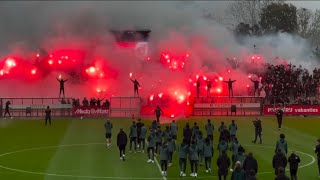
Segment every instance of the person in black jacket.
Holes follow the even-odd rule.
[[[252,152],[249,152],[249,153],[246,157],[243,163],[243,168],[245,171],[247,179],[250,176],[248,175],[252,173],[249,172],[253,170],[254,171],[254,175],[257,174],[258,170],[258,165],[257,161],[253,156]]]
[[[110,104],[111,104],[109,100],[107,99],[106,99],[103,105],[104,106],[109,110],[110,108]]]
[[[6,114],[9,114],[9,117],[11,117],[10,111],[8,111],[12,108],[10,108],[11,102],[9,101],[7,101],[5,105],[5,110],[4,117],[6,117]]]
[[[285,168],[287,165],[287,160],[286,156],[282,153],[280,149],[279,148],[273,158],[272,163],[273,167],[275,171],[275,175],[278,175],[279,170],[278,170],[280,167]]]
[[[162,113],[163,115],[163,112],[159,106],[157,105],[156,109],[154,111],[155,116],[156,114],[157,123],[160,124],[160,117]]]
[[[277,172],[279,172],[276,174],[278,174],[275,179],[276,180],[290,180],[289,177],[288,178],[285,174],[285,168],[281,167],[280,166]]]
[[[280,132],[282,125],[283,113],[284,113],[281,106],[280,106],[276,113],[277,120],[278,124],[278,128]]]
[[[101,102],[105,99],[104,98],[100,99],[99,97],[97,100],[97,106],[100,107],[101,106]]]
[[[255,118],[257,119],[253,121],[253,123],[255,127],[255,139],[251,142],[256,143],[257,139],[258,136],[260,140],[260,145],[262,142],[262,135],[261,137],[262,133],[262,127],[261,120],[257,118]]]
[[[228,88],[229,96],[230,98],[232,96],[233,98],[233,89],[232,84],[237,80],[233,80],[229,79],[229,81],[222,81],[228,84]]]
[[[123,130],[121,127],[120,131],[117,136],[117,145],[119,149],[120,153],[120,160],[126,161],[125,160],[125,151],[127,143],[127,135]]]
[[[221,122],[220,126],[218,127],[219,137],[219,142],[221,142],[222,138],[224,138],[224,135],[225,131],[223,130],[227,129],[227,127],[224,122]],[[223,139],[226,140],[227,140],[227,139]]]
[[[291,155],[289,156],[288,160],[290,167],[290,172],[291,180],[297,180],[297,176],[298,166],[300,162],[300,157],[293,151]]]
[[[212,81],[208,80],[206,81],[207,87],[207,97],[210,97],[210,94],[212,85]]]
[[[60,99],[61,95],[62,93],[64,98],[65,97],[64,84],[67,80],[68,82],[68,79],[64,80],[61,78],[56,78],[57,80],[58,81],[59,81],[60,86],[59,97]]]
[[[318,166],[319,176],[320,178],[320,139],[318,139],[317,142],[317,146],[315,148],[315,152],[317,155],[317,160]]]
[[[139,87],[141,87],[139,83],[135,78],[135,80],[131,79],[129,79],[133,82],[134,86],[134,96],[136,96],[136,94],[139,98],[139,91],[138,93]]]
[[[192,136],[192,131],[188,123],[187,123],[183,131],[183,136],[186,141],[187,144],[190,145]]]
[[[48,105],[45,111],[45,127],[47,124],[48,121],[51,127],[51,110],[49,106]]]
[[[256,92],[258,97],[259,95],[258,96],[259,91],[259,85],[260,81],[258,79],[256,80],[249,79],[254,83],[254,91],[253,95],[256,96]]]
[[[223,141],[223,139],[227,141],[227,143],[229,143],[231,138],[230,131],[227,129],[223,129],[221,133],[220,134],[220,138],[219,136],[220,141],[219,141],[220,143],[222,139]]]
[[[200,79],[198,78],[196,82],[197,92],[197,97],[199,97],[200,93],[200,88],[201,84],[200,83]]]
[[[227,178],[228,172],[228,170],[231,164],[230,158],[227,155],[225,151],[222,151],[222,153],[217,160],[218,172],[219,180],[223,179],[222,178],[222,176],[224,180],[228,179]]]

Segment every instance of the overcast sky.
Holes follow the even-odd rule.
[[[133,26],[142,27],[149,27],[155,29],[160,29],[164,27],[175,26],[180,26],[195,23],[198,21],[196,17],[205,9],[213,13],[217,18],[221,18],[225,17],[225,11],[230,1],[156,1],[152,2],[148,1],[134,1],[132,2],[120,1],[35,1],[0,1],[0,48],[2,42],[6,45],[7,41],[20,40],[20,39],[32,41],[41,34],[46,34],[51,27],[60,28],[55,23],[68,20],[81,30],[83,27],[78,25],[85,25],[85,27],[90,27],[89,24],[94,28],[91,29],[97,30],[95,24],[108,24],[112,27],[121,26]],[[303,7],[315,10],[316,8],[320,8],[320,1],[287,1],[297,6],[298,8]],[[91,21],[96,19],[98,22]]]
[[[301,7],[313,10],[320,9],[320,1],[286,1],[293,4],[299,8]]]

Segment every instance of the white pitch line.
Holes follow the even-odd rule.
[[[0,168],[12,171],[23,173],[39,175],[53,176],[60,177],[65,177],[80,178],[99,179],[121,179],[125,180],[129,179],[138,180],[159,180],[164,178],[151,178],[131,177],[118,177],[98,176],[86,176],[65,174],[49,173],[37,172],[33,171],[29,171],[13,168],[8,167],[1,165],[0,164]],[[105,145],[105,143],[87,143],[83,144],[66,144],[54,146],[48,146],[44,147],[32,148],[24,149],[0,154],[0,157],[2,157],[18,153],[29,151],[45,149],[64,147],[84,146],[93,145]]]
[[[87,143],[85,144],[70,144],[51,146],[41,147],[35,148],[31,148],[19,150],[5,153],[1,154],[0,153],[0,157],[9,155],[22,152],[35,150],[48,149],[53,148],[66,147],[81,146],[96,145],[105,144],[103,143]]]
[[[119,179],[148,180],[158,180],[163,179],[161,180],[166,180],[168,179],[164,176],[161,178],[149,178],[129,177],[117,177],[97,176],[89,176],[71,175],[67,174],[47,173],[29,171],[18,169],[8,167],[1,165],[0,164],[0,168],[17,172],[30,174],[43,175],[53,176],[60,177],[67,177],[80,178],[101,179]],[[106,143],[88,143],[84,144],[69,144],[53,146],[42,147],[25,149],[21,150],[14,151],[1,154],[0,153],[0,157],[2,157],[13,154],[23,152],[30,151],[34,150],[47,149],[58,147],[68,147],[77,146],[98,145],[103,145]],[[298,167],[301,168],[307,167],[311,165],[315,162],[315,158],[311,155],[300,151],[295,151],[298,153],[308,156],[312,159],[312,161],[304,165]],[[252,145],[246,144],[243,146],[254,147],[262,147],[272,149],[274,148],[269,146]],[[161,168],[156,158],[155,157],[155,161],[158,168],[161,174]],[[198,177],[198,179],[211,178],[217,176],[207,176],[205,177]],[[274,172],[261,172],[257,174],[267,174],[272,173]],[[169,178],[172,179],[182,179],[180,178]],[[190,177],[186,177],[183,179],[187,179]]]
[[[312,158],[312,161],[310,163],[300,166],[299,167],[299,168],[303,168],[313,164],[315,162],[315,158],[311,155],[300,151],[295,151],[302,154],[303,154]]]
[[[305,155],[311,158],[313,160],[309,163],[301,166],[299,166],[299,169],[312,165],[315,161],[315,158],[311,155],[310,154],[295,150],[295,152]],[[248,144],[243,146],[254,147],[261,147],[271,149],[273,149],[273,147],[266,146],[260,145],[262,146],[256,145],[250,145]],[[267,173],[266,171],[264,174]],[[291,149],[290,149],[288,150],[293,150]],[[287,168],[286,170],[288,170]]]
[[[155,161],[158,168],[161,174],[162,171],[160,166],[157,160],[157,158],[155,158]],[[164,175],[162,179],[164,180],[168,180],[167,179]]]
[[[130,177],[116,177],[98,176],[88,176],[72,175],[64,174],[48,173],[36,172],[32,171],[28,171],[17,169],[7,167],[0,165],[0,168],[17,172],[30,174],[43,175],[49,176],[62,177],[82,178],[95,179],[117,179],[126,180],[130,179],[137,180],[159,180],[163,178],[148,178]]]

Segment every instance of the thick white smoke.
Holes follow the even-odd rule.
[[[318,61],[312,52],[312,48],[308,41],[302,38],[297,35],[293,35],[286,33],[278,33],[278,34],[260,37],[250,38],[246,39],[246,44],[256,44],[257,48],[257,51],[264,55],[271,63],[277,64],[282,63],[283,60],[296,65],[301,65],[309,70],[312,70],[319,65]],[[279,57],[281,59],[274,61],[275,57]]]
[[[85,60],[89,63],[97,60],[97,56],[102,57],[107,65],[115,70],[115,77],[101,81],[88,81],[81,85],[77,84],[66,84],[66,91],[68,96],[74,97],[93,96],[93,91],[98,87],[107,89],[106,96],[117,95],[127,96],[132,94],[132,84],[129,80],[129,73],[133,71],[133,77],[138,79],[142,87],[142,92],[144,96],[165,91],[170,93],[178,89],[186,93],[189,86],[187,82],[188,78],[202,72],[209,76],[215,74],[222,75],[226,79],[238,79],[238,84],[235,84],[237,95],[244,93],[244,87],[250,82],[244,69],[227,73],[228,65],[226,61],[226,57],[248,58],[253,51],[253,44],[257,45],[259,52],[268,61],[272,62],[275,56],[282,57],[295,63],[304,65],[310,62],[311,51],[309,51],[308,43],[301,39],[287,34],[246,39],[244,44],[240,45],[235,39],[233,33],[218,23],[203,18],[203,11],[209,9],[214,13],[224,8],[224,2],[181,2],[159,1],[151,2],[147,1],[91,2],[82,1],[78,2],[38,2],[1,2],[2,11],[0,12],[1,24],[0,37],[1,56],[13,53],[25,56],[40,47],[51,51],[63,48],[75,48],[84,49],[89,53],[89,57]],[[150,41],[151,50],[155,54],[152,61],[157,61],[160,51],[167,50],[179,53],[189,52],[191,56],[184,70],[179,72],[172,72],[166,67],[157,62],[143,63],[131,55],[120,50],[113,49],[114,37],[109,33],[109,29],[152,29]],[[37,97],[55,97],[58,93],[58,83],[54,78],[61,72],[56,72],[45,79],[35,82],[26,82],[7,80],[1,80],[3,84],[9,84],[0,90],[2,95],[8,97],[30,96]]]

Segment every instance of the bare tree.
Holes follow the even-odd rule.
[[[320,34],[319,36],[320,32],[320,10],[316,10],[313,14],[311,18],[310,28],[308,34],[308,39],[310,39],[312,45],[314,45],[318,46],[320,43]]]
[[[229,20],[234,22],[234,24],[245,23],[243,24],[248,24],[251,26],[257,25],[260,19],[261,8],[265,7],[273,2],[281,3],[285,1],[283,0],[236,0],[230,4],[229,5],[226,10],[227,18],[228,16]]]
[[[304,8],[300,8],[299,10],[298,8],[297,14],[298,32],[301,37],[306,38],[307,38],[310,32],[310,26],[312,22],[311,19],[313,15],[312,11],[308,9]]]

